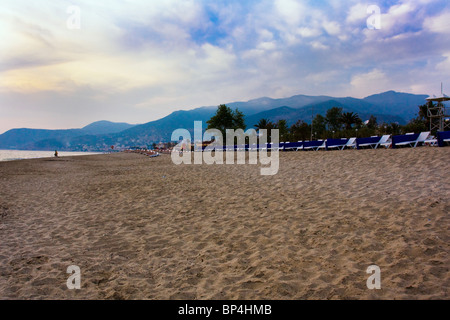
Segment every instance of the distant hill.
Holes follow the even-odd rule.
[[[31,129],[25,128],[9,130],[0,136],[0,149],[12,149],[35,150],[68,149],[71,140],[81,136],[90,135],[99,135],[116,133],[136,126],[124,123],[115,123],[107,121],[98,121],[79,129],[48,130],[44,129]]]
[[[134,125],[104,121],[95,122],[81,129],[57,130],[27,129],[14,129],[0,135],[0,148],[7,149],[50,150],[54,149],[80,151],[101,151],[109,149],[113,145],[119,148],[137,146],[148,146],[155,142],[169,141],[174,130],[180,128],[185,128],[193,133],[194,121],[202,121],[204,130],[206,127],[206,123],[217,110],[217,106],[209,106],[186,111],[176,111],[161,119],[138,125]],[[266,97],[255,99],[245,102],[239,102],[225,103],[232,109],[237,108],[244,113],[247,128],[252,128],[263,117],[275,122],[283,118],[291,125],[300,119],[310,124],[313,115],[320,114],[325,115],[327,110],[332,107],[342,107],[345,112],[356,112],[362,120],[367,120],[372,115],[376,116],[379,123],[385,122],[387,123],[396,122],[404,124],[417,115],[419,105],[426,103],[427,96],[388,91],[361,99],[346,97],[296,95],[288,98],[274,99]]]
[[[90,124],[82,128],[83,132],[86,134],[96,135],[103,134],[117,133],[131,128],[136,126],[131,124],[125,123],[118,123],[102,120],[104,121],[98,121]]]
[[[284,119],[289,127],[300,119],[310,124],[312,117],[314,117],[318,114],[325,116],[328,109],[335,107],[339,107],[343,109],[343,112],[354,112],[358,114],[363,121],[368,120],[372,114],[377,118],[377,122],[381,123],[384,122],[389,123],[396,122],[400,124],[405,124],[406,122],[403,118],[399,116],[376,113],[371,113],[367,112],[367,107],[365,104],[353,103],[348,102],[345,104],[337,100],[346,101],[345,97],[344,99],[331,100],[315,104],[308,105],[298,109],[291,108],[286,106],[265,111],[246,117],[245,121],[248,128],[254,128],[254,125],[258,123],[260,119],[264,118],[274,122]],[[354,107],[348,107],[348,105],[352,105]],[[375,110],[377,108],[371,108]]]
[[[79,129],[57,130],[29,129],[24,128],[20,129],[13,129],[6,132],[0,136],[0,149],[16,149],[31,150],[36,149],[32,146],[39,141],[49,140],[53,140],[58,141],[64,143],[78,136],[83,135],[83,131]]]
[[[401,117],[408,121],[413,118],[417,117],[418,113],[418,106],[426,103],[425,99],[428,98],[428,95],[418,95],[405,93],[401,93],[393,91],[389,91],[383,93],[372,95],[363,99],[363,101],[367,102],[373,105],[377,106],[378,112],[380,113],[396,115]]]

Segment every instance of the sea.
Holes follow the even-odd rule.
[[[27,159],[46,158],[50,157],[54,157],[54,151],[34,151],[12,150],[0,150],[0,161],[10,161]],[[58,151],[58,156],[61,157],[71,156],[90,155],[100,154],[102,153],[84,152],[62,152]]]

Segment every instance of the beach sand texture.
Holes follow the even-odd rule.
[[[151,158],[136,154],[112,154],[53,159],[42,159],[0,163],[0,299],[356,299],[448,299],[450,282],[449,263],[449,238],[450,188],[448,183],[450,148],[421,147],[415,149],[312,152],[280,152],[280,169],[276,176],[260,176],[260,165],[174,165],[169,155]],[[366,268],[377,264],[381,270],[381,290],[368,290]],[[70,264],[81,268],[81,290],[69,290],[66,285]]]

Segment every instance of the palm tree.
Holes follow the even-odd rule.
[[[255,126],[258,131],[261,130],[267,130],[267,142],[272,141],[271,138],[271,133],[272,129],[275,129],[275,124],[268,120],[263,118],[264,119],[260,119],[260,121]]]
[[[356,124],[361,121],[358,115],[359,114],[357,114],[353,112],[346,112],[344,113],[343,113],[340,119],[343,124],[345,125],[345,129],[347,130],[351,130],[353,124]]]
[[[272,129],[273,127],[273,123],[267,119],[266,119],[262,118],[264,119],[260,119],[258,123],[255,125],[256,129]]]

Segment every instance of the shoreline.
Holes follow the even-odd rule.
[[[174,165],[169,154],[153,158],[131,153],[120,153],[8,162],[0,162],[0,238],[0,298],[5,299],[251,299],[287,300],[298,299],[448,299],[450,280],[448,268],[450,190],[447,182],[450,148],[424,148],[415,149],[355,150],[328,152],[280,152],[280,172],[274,176],[259,176],[259,165]],[[381,268],[381,290],[370,290],[366,287],[367,269],[372,264]],[[81,290],[68,290],[66,270],[72,264],[81,268]]]
[[[0,149],[0,162],[20,161],[22,160],[35,159],[54,158],[54,151],[27,150],[20,150]],[[58,151],[58,157],[62,157],[79,156],[93,155],[106,154],[105,152],[88,152],[66,151]],[[27,154],[26,158],[17,158],[17,156],[12,158],[2,158],[2,153],[5,154],[10,153],[10,156],[22,154],[24,155]],[[40,154],[41,156],[32,157],[32,154]],[[49,156],[42,156],[45,154],[49,154]]]

